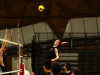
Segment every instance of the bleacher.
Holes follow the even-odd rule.
[[[74,69],[72,68],[78,68],[78,53],[59,53],[60,58],[59,61],[62,65],[62,69],[61,73],[65,73],[64,69],[63,68],[63,67],[67,61],[69,63],[73,66],[70,68]]]
[[[100,73],[100,57],[99,59],[100,55],[100,51],[98,47],[98,50],[96,46],[96,49],[94,44],[93,48],[91,47],[92,48],[88,48],[88,44],[86,48],[82,46],[85,44],[83,44],[81,45],[82,49],[81,49],[79,45],[78,47],[78,44],[73,46],[73,48],[70,47],[72,46],[68,46],[72,43],[68,42],[70,43],[66,45],[61,45],[59,48],[59,54],[60,58],[59,61],[62,65],[63,66],[66,62],[70,62],[72,64],[72,68],[79,68],[81,71],[81,75],[97,75],[97,74],[99,75]],[[38,41],[38,44],[36,48],[34,49],[36,50],[35,53],[36,51],[35,56],[36,54],[35,59],[35,69],[36,75],[44,74],[43,67],[42,69],[43,63],[45,60],[48,53],[48,52],[52,46],[52,45],[54,41],[50,41],[50,39],[48,43],[48,41],[40,43]],[[62,73],[64,73],[64,71],[62,68]],[[90,45],[92,45],[91,43]]]

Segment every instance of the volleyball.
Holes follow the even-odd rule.
[[[42,12],[44,11],[45,7],[43,5],[39,5],[38,8],[39,11]]]

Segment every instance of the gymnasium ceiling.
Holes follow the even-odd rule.
[[[53,32],[57,35],[58,38],[61,38],[62,37],[64,32],[69,19],[72,18],[90,17],[96,17],[100,16],[100,0],[0,0],[0,29],[9,28],[16,28],[18,23],[18,19],[20,23],[20,27],[21,27],[32,24],[40,22],[44,22],[43,21],[48,23]],[[44,5],[45,9],[43,12],[39,12],[38,10],[38,6],[40,5]],[[59,32],[62,34],[57,34]]]

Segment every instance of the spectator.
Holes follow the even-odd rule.
[[[59,75],[61,71],[62,65],[58,62],[53,62],[51,65],[51,75]]]
[[[71,65],[70,63],[66,63],[64,67],[64,69],[66,73],[65,75],[71,75],[72,74]]]
[[[44,62],[43,69],[45,71],[45,75],[51,75],[50,71],[51,73],[50,69],[52,61],[48,60],[47,60]]]
[[[80,75],[80,70],[79,69],[75,69],[73,70],[71,75]]]

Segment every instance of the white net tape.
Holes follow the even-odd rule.
[[[22,48],[23,46],[23,45],[19,43],[14,42],[6,40],[0,38],[0,41],[8,42],[9,43],[21,46]]]
[[[22,71],[20,70],[14,70],[14,71],[2,72],[1,71],[0,75],[4,74],[15,73]]]

